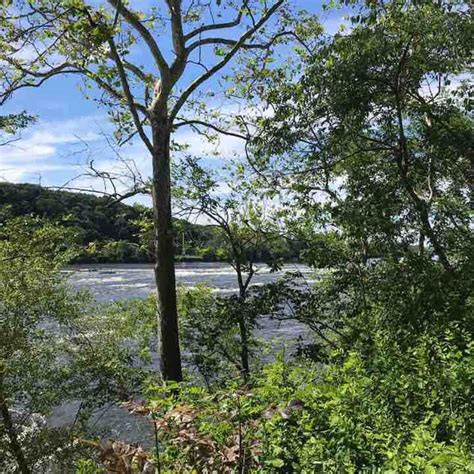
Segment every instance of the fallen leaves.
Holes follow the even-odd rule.
[[[104,443],[97,441],[83,440],[79,440],[82,444],[86,444],[95,448],[99,451],[99,458],[101,463],[106,469],[108,474],[154,474],[156,471],[156,466],[150,454],[146,452],[139,446],[125,443],[125,442],[109,439]]]
[[[253,397],[253,393],[247,390],[239,390],[232,394],[230,405],[224,411],[220,405],[224,400],[214,400],[216,405],[211,404],[208,408],[201,406],[195,406],[182,402],[160,412],[156,411],[156,407],[143,401],[130,401],[121,405],[132,414],[150,417],[156,428],[162,446],[178,450],[184,473],[190,468],[202,473],[231,473],[241,470],[244,465],[246,469],[258,466],[259,458],[262,452],[261,443],[254,434],[261,428],[261,424],[276,418],[287,420],[295,413],[303,409],[303,401],[295,399],[290,401],[285,408],[274,404],[267,406],[264,411],[258,410],[251,416],[242,416],[242,403]],[[152,472],[143,469],[150,469],[153,464],[147,454],[140,448],[116,441],[102,448],[101,458],[111,473],[116,472],[126,474]],[[224,439],[216,440],[211,431],[202,429],[204,423],[217,425],[225,420],[232,426]]]

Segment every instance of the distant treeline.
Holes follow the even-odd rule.
[[[0,182],[0,222],[19,216],[36,216],[59,222],[74,229],[80,249],[75,263],[139,263],[154,262],[151,217],[151,209],[139,204],[129,205],[113,201],[106,196],[100,197],[90,194],[48,189],[37,185]],[[183,261],[224,261],[226,257],[220,229],[211,226],[195,224],[182,219],[174,220],[175,242],[177,259]],[[298,259],[299,249],[289,246],[284,242],[278,242],[279,256],[285,260]],[[262,248],[259,256],[262,261],[267,260],[267,254],[274,253],[275,249]]]

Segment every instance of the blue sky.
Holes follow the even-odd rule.
[[[10,145],[0,147],[0,181],[40,183],[47,186],[61,186],[83,172],[83,167],[89,158],[93,158],[97,167],[106,170],[117,169],[116,155],[103,136],[111,134],[113,129],[107,118],[106,111],[98,107],[96,103],[85,99],[79,88],[81,81],[79,77],[69,76],[54,78],[39,88],[25,89],[19,91],[1,110],[2,114],[25,110],[38,117],[37,123],[22,133],[21,138]],[[323,12],[321,6],[323,2],[318,0],[293,0],[296,6],[319,14],[327,33],[334,33],[342,22],[345,12],[341,10]],[[146,151],[140,141],[125,146],[121,153],[126,158],[133,159],[141,173],[145,176],[149,173],[150,165]],[[191,151],[201,154],[211,153],[211,147],[189,129],[181,129],[174,138],[179,142],[189,144]],[[220,140],[219,153],[223,157],[238,153],[242,146],[238,139],[225,137]],[[79,177],[71,184],[77,187],[101,189],[100,183]],[[145,8],[150,0],[135,0],[130,3],[135,8]],[[236,104],[223,104],[231,114]],[[217,86],[215,81],[204,85],[203,90]],[[184,76],[184,82],[192,79],[190,73]],[[141,55],[143,50],[138,49],[137,54]],[[148,200],[138,199],[146,203]]]

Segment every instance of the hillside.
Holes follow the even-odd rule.
[[[0,207],[2,211],[1,218],[33,215],[55,220],[59,220],[77,228],[84,242],[91,242],[97,240],[126,240],[132,242],[137,242],[138,226],[133,223],[147,213],[147,209],[141,206],[130,206],[120,203],[114,203],[105,197],[99,197],[89,194],[46,189],[38,185],[28,184],[16,184],[1,182],[0,187]]]
[[[151,217],[151,210],[141,205],[129,205],[113,202],[106,197],[99,197],[89,194],[47,189],[34,184],[17,184],[0,182],[0,222],[10,218],[29,215],[41,217],[60,222],[64,225],[75,228],[78,241],[83,250],[76,262],[101,262],[105,263],[120,262],[149,262],[153,260],[151,251],[150,236],[146,229]],[[193,224],[183,220],[175,220],[177,254],[182,259],[197,257],[198,248],[202,247],[212,239],[213,230],[206,226]],[[184,251],[190,255],[183,257]],[[213,259],[212,255],[208,255],[207,259]],[[181,248],[184,241],[185,249]]]

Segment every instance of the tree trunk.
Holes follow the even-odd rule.
[[[413,203],[421,224],[421,231],[430,241],[433,247],[435,253],[438,257],[441,264],[447,272],[451,272],[452,268],[446,253],[434,230],[431,225],[429,218],[429,205],[418,197],[411,183],[408,170],[410,161],[410,154],[404,128],[402,107],[400,101],[399,92],[397,92],[395,97],[397,110],[399,149],[396,158],[399,171],[402,183]]]
[[[16,431],[7,406],[5,401],[2,399],[0,399],[0,410],[3,422],[9,441],[11,452],[15,458],[18,465],[18,470],[23,474],[30,474],[30,470],[27,463],[17,437]]]
[[[245,319],[245,315],[242,311],[244,305],[242,304],[241,312],[238,316],[238,323],[241,342],[241,346],[240,350],[241,360],[242,374],[244,381],[247,381],[250,373],[249,361],[248,338],[248,334],[247,327]],[[246,297],[247,296],[245,287],[242,276],[242,272],[239,264],[236,265],[237,276],[239,288],[239,297],[242,303],[245,303]]]
[[[423,257],[425,248],[424,250],[425,237],[423,232],[420,232],[418,244],[419,255]]]
[[[245,323],[244,314],[240,314],[238,323],[241,341],[241,358],[242,374],[244,381],[247,381],[248,377],[250,373],[249,361],[248,340],[247,328]]]
[[[445,251],[430,223],[428,210],[427,205],[420,200],[412,190],[412,198],[418,212],[419,217],[421,222],[422,231],[429,239],[433,247],[435,253],[438,257],[440,262],[443,267],[447,272],[451,272],[452,268]]]
[[[175,254],[171,207],[170,151],[170,131],[166,114],[164,113],[154,119],[152,126],[153,132],[153,193],[155,244],[156,261],[155,268],[155,278],[157,290],[157,311],[160,330],[160,363],[162,376],[166,380],[182,381],[181,357],[179,342],[174,254]]]

